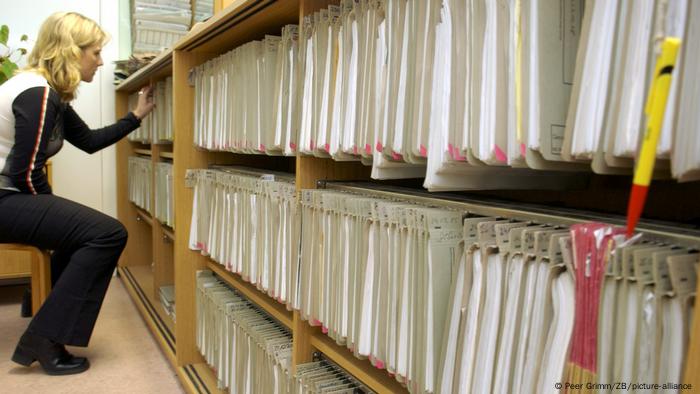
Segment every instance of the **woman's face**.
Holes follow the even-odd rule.
[[[85,82],[91,82],[93,79],[98,67],[102,66],[103,62],[101,56],[102,45],[96,44],[82,50],[81,67],[81,80]]]

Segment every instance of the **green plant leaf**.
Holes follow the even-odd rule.
[[[20,39],[20,41],[26,41],[28,40],[28,36],[25,34],[23,34]]]
[[[4,44],[2,45],[7,45],[7,43],[9,36],[9,27],[6,25],[2,25],[0,28],[0,43]]]
[[[0,72],[0,85],[4,83],[8,79],[5,75],[4,73]]]
[[[5,61],[0,68],[2,72],[8,80],[10,78],[14,75],[14,71],[19,67],[16,64],[10,61]]]

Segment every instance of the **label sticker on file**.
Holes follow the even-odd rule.
[[[510,236],[511,230],[521,227],[527,226],[528,224],[524,222],[516,222],[512,223],[497,224],[495,227],[496,233],[496,242],[499,248],[499,253],[506,253],[511,250],[510,245]]]
[[[561,125],[550,125],[550,145],[551,143],[550,151],[552,155],[560,156],[561,154],[564,138],[565,130],[565,126]]]
[[[478,241],[478,223],[486,221],[495,220],[495,218],[491,217],[478,217],[476,218],[467,218],[463,220],[463,237],[466,243],[470,244]]]
[[[496,234],[495,225],[501,223],[507,223],[507,220],[499,220],[497,221],[482,222],[478,224],[478,237],[479,243],[481,243],[483,249],[487,245],[491,245],[496,243]]]
[[[190,188],[192,188],[196,186],[196,180],[197,170],[193,169],[188,169],[186,170],[185,179],[185,187]]]
[[[698,261],[698,254],[689,254],[687,255],[668,256],[667,260],[669,271],[674,292],[684,299],[696,291],[696,284],[695,265]]]
[[[560,239],[569,235],[566,233],[559,233],[551,235],[549,246],[549,259],[550,263],[554,266],[564,266],[564,261],[561,248]]]

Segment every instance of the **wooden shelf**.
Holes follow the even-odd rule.
[[[207,266],[220,277],[239,291],[247,298],[263,309],[282,324],[291,330],[293,325],[292,312],[287,310],[285,306],[259,290],[253,285],[245,281],[237,274],[228,271],[221,265],[209,259]]]
[[[148,224],[148,225],[153,226],[153,220],[150,214],[142,208],[137,206],[135,203],[134,205],[136,208],[137,216],[142,220]]]
[[[155,58],[146,66],[140,69],[131,75],[114,89],[119,92],[124,92],[128,93],[133,92],[139,89],[143,86],[149,84],[151,80],[164,78],[164,77],[172,74],[172,50],[166,50]]]
[[[250,41],[263,38],[265,34],[279,34],[282,26],[289,24],[299,24],[299,0],[240,0],[234,2],[205,22],[197,25],[175,45],[175,51],[188,51],[219,54],[232,49]]]
[[[118,270],[121,279],[134,302],[152,333],[170,361],[172,365],[176,365],[176,343],[174,335],[174,324],[172,320],[153,300],[153,274],[150,266],[131,266],[127,267],[119,267]]]
[[[178,368],[177,372],[180,377],[186,391],[191,394],[225,394],[229,391],[219,389],[215,372],[211,367],[204,363],[198,363],[196,364],[191,364]]]
[[[321,352],[329,359],[344,369],[372,390],[378,393],[392,393],[407,392],[406,388],[388,374],[385,370],[381,370],[372,366],[368,360],[361,360],[355,357],[351,351],[344,347],[337,344],[329,337],[321,332],[319,328],[315,326],[310,338],[311,346]]]
[[[175,235],[174,230],[165,224],[164,224],[161,222],[163,232],[166,237],[173,242],[175,241]]]
[[[134,153],[136,153],[142,155],[150,156],[152,155],[152,151],[149,149],[134,148]]]
[[[169,152],[161,151],[160,153],[160,157],[172,160],[174,159],[174,154],[173,152]]]
[[[174,332],[175,326],[174,322],[171,316],[166,313],[159,299],[155,297],[154,278],[151,266],[129,266],[128,270],[136,281],[155,310],[163,323],[165,324],[169,331],[170,336],[172,337]]]

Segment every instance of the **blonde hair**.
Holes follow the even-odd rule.
[[[76,12],[59,12],[53,14],[46,19],[41,26],[37,40],[28,58],[28,63],[25,69],[39,73],[46,78],[50,86],[56,90],[63,101],[70,101],[74,99],[77,88],[81,80],[81,66],[82,50],[97,44],[104,45],[108,39],[107,33],[103,31],[95,21]]]

